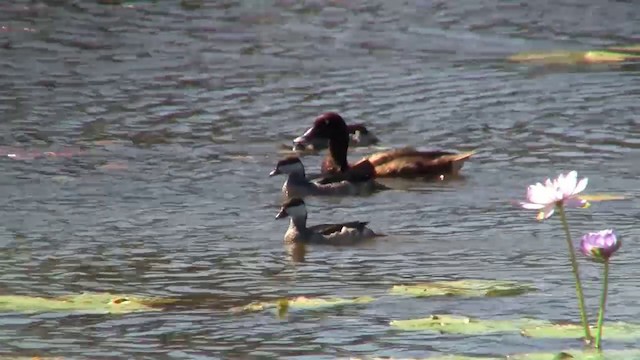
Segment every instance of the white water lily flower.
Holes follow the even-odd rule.
[[[589,203],[585,200],[581,199],[577,196],[580,192],[584,191],[588,183],[588,179],[584,178],[578,181],[576,171],[572,171],[565,175],[561,173],[555,180],[547,179],[544,184],[538,183],[529,186],[527,190],[527,202],[521,202],[520,204],[524,209],[540,210],[537,216],[537,220],[541,220],[549,218],[554,212],[556,206],[560,206],[580,208],[588,207]]]

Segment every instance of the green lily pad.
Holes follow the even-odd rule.
[[[255,302],[242,307],[230,309],[233,312],[253,312],[262,311],[268,309],[277,308],[279,313],[281,316],[289,310],[322,310],[327,308],[331,308],[349,305],[360,304],[365,304],[374,301],[374,298],[365,296],[352,299],[334,298],[310,298],[302,296],[296,298],[286,299],[281,299],[276,301],[262,302]]]
[[[421,360],[505,360],[504,356],[499,358],[493,357],[483,357],[469,356],[450,354],[452,355],[442,355],[432,356]],[[351,357],[350,360],[395,360],[395,358],[385,357],[378,357],[374,356],[372,357],[361,358],[359,357]],[[411,360],[417,360],[419,359],[413,358]]]
[[[599,63],[622,62],[632,60],[636,60],[640,59],[640,57],[636,55],[610,51],[587,51],[584,56],[584,61],[588,63]]]
[[[511,355],[507,356],[507,359],[512,360],[567,360],[571,359],[580,360],[627,360],[640,358],[640,350],[634,349],[629,349],[625,350],[605,350],[601,353],[594,350],[569,350],[553,353],[536,353]]]
[[[390,293],[396,295],[403,295],[421,297],[446,296],[477,297],[500,297],[520,295],[537,290],[532,286],[511,281],[483,280],[479,280],[467,279],[469,280],[447,281],[442,281],[409,285],[396,285],[391,288]]]
[[[504,357],[500,358],[492,357],[474,357],[459,355],[442,355],[444,356],[440,356],[430,357],[424,360],[504,360]]]
[[[577,197],[580,199],[585,200],[591,202],[612,201],[619,200],[623,200],[627,199],[627,197],[623,195],[609,194],[599,193],[601,194],[590,194],[578,195]]]
[[[125,295],[117,295],[106,293],[84,293],[79,295],[73,295],[51,298],[15,295],[6,295],[0,296],[0,312],[23,312],[27,313],[48,312],[71,312],[94,313],[102,314],[107,313],[125,313],[147,311],[160,311],[162,306],[174,301],[167,299],[157,299],[147,298]]]
[[[640,44],[636,44],[638,45],[622,46],[616,46],[610,47],[607,49],[611,51],[622,52],[640,52]]]
[[[584,335],[584,331],[581,325],[577,324],[549,324],[551,323],[531,326],[526,326],[522,328],[521,335],[536,338],[582,338]],[[620,322],[605,322],[603,326],[603,340],[631,341],[640,339],[640,324],[632,324]],[[595,334],[596,328],[592,326],[592,334]]]
[[[487,320],[475,319],[463,316],[447,315],[432,315],[429,317],[420,319],[400,320],[395,320],[390,322],[391,326],[400,330],[417,331],[429,331],[441,333],[460,334],[468,335],[519,332],[522,327],[527,326],[543,325],[548,322],[538,320],[530,319],[498,320]]]
[[[560,51],[538,52],[525,52],[516,54],[508,57],[507,60],[512,62],[529,63],[537,63],[551,65],[551,64],[566,65],[587,64],[610,63],[622,62],[632,60],[639,60],[640,56],[633,54],[601,50],[595,50],[593,51]]]
[[[46,357],[38,356],[4,356],[3,355],[2,360],[63,360],[63,358],[62,357],[58,357],[52,356],[51,357],[45,356]]]

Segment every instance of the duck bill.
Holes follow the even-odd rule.
[[[275,218],[276,220],[286,218],[288,215],[286,211],[286,209],[282,208],[276,216]]]
[[[300,136],[294,139],[293,142],[296,145],[307,145],[313,142],[313,141],[316,137],[315,132],[315,127],[312,127],[307,130]]]
[[[269,175],[271,177],[278,175],[282,174],[281,173],[281,171],[277,168],[276,168],[270,172]]]

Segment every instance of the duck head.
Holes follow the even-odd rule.
[[[348,129],[351,136],[351,140],[355,143],[361,146],[368,146],[376,144],[380,141],[373,133],[368,130],[364,124],[354,124],[352,125],[348,125]]]
[[[294,198],[284,203],[275,218],[276,219],[282,219],[287,217],[291,217],[293,219],[306,218],[307,214],[306,206],[303,200],[298,198]]]
[[[312,127],[306,130],[303,135],[298,137],[293,140],[294,144],[310,144],[319,140],[326,141],[344,140],[349,141],[349,130],[343,118],[338,114],[334,112],[328,112],[322,114],[315,119]]]
[[[370,146],[378,143],[379,139],[370,131],[367,128],[364,124],[359,123],[355,124],[347,125],[347,129],[349,134],[351,144],[361,146]],[[305,137],[301,136],[294,140],[293,151],[322,151],[328,147],[329,137],[320,135],[321,136],[316,135]],[[340,115],[334,113],[330,116],[331,112],[320,116],[326,118],[330,118],[334,116],[340,117]],[[321,123],[318,127],[322,128]],[[321,134],[323,131],[319,131]]]
[[[292,156],[294,157],[288,157],[279,161],[278,162],[275,167],[270,173],[269,176],[272,176],[284,174],[296,174],[304,176],[305,174],[304,166],[298,157]]]
[[[343,118],[338,114],[334,112],[328,112],[322,114],[315,119],[312,127],[305,131],[303,135],[294,139],[294,143],[306,144],[317,139],[322,139],[329,142],[329,152],[332,159],[340,168],[343,173],[348,170],[347,156],[347,152],[350,140],[349,130]]]

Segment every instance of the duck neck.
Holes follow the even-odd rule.
[[[307,215],[300,217],[291,217],[290,220],[290,228],[292,228],[298,231],[298,232],[302,232],[306,230],[306,227]]]
[[[297,169],[289,174],[289,179],[306,179],[306,174],[304,168],[300,169]]]
[[[310,183],[309,179],[308,181],[303,171],[303,173],[293,173],[289,174],[285,183],[289,185],[295,185],[302,186]]]
[[[349,168],[347,160],[347,153],[349,142],[349,135],[346,130],[343,134],[333,137],[329,140],[329,152],[332,159],[335,164],[339,167],[341,172],[346,172]]]

